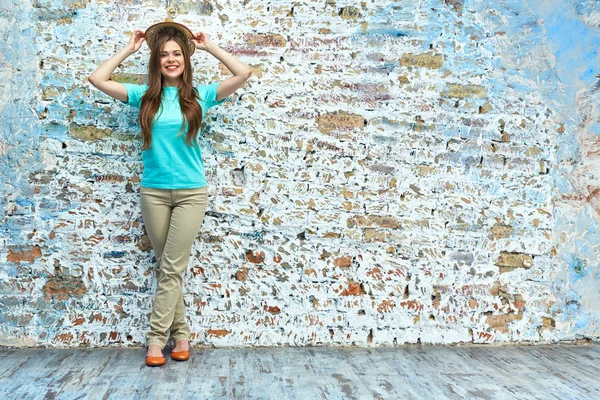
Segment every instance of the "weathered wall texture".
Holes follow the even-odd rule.
[[[0,73],[0,131],[2,228],[0,232],[0,345],[34,346],[133,345],[143,344],[155,283],[152,250],[139,212],[140,148],[135,111],[92,88],[85,79],[102,62],[127,42],[129,32],[169,18],[204,32],[253,68],[254,75],[229,103],[210,111],[202,140],[211,196],[209,210],[186,273],[185,292],[194,343],[219,346],[286,345],[398,345],[406,343],[490,343],[598,339],[600,308],[598,255],[600,199],[599,83],[591,68],[598,65],[599,12],[597,1],[466,1],[460,0],[390,1],[59,0],[3,1],[0,6],[0,53],[4,56]],[[148,46],[122,64],[114,79],[141,82],[146,69]],[[199,84],[225,78],[226,70],[207,54],[197,54],[195,76]]]

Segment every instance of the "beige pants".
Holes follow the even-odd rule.
[[[157,279],[158,283],[150,320],[150,331],[146,334],[147,345],[155,344],[163,348],[167,342],[169,329],[174,341],[190,339],[190,329],[185,319],[185,307],[183,297],[183,276],[187,268],[192,246],[202,225],[207,205],[207,188],[169,190],[141,187],[140,192],[140,202],[143,221],[153,247],[155,256],[159,267]]]

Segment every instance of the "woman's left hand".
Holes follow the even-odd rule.
[[[203,50],[207,50],[207,45],[213,44],[212,43],[206,34],[199,32],[190,40],[193,42],[197,49]]]

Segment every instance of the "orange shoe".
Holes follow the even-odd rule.
[[[160,358],[159,356],[148,356],[146,353],[146,365],[151,367],[164,365],[166,363],[166,359],[163,354]]]
[[[186,361],[189,359],[190,355],[190,351],[189,350],[185,350],[183,351],[179,351],[177,352],[173,351],[170,353],[173,360],[180,361]]]

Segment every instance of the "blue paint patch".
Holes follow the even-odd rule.
[[[13,278],[18,277],[22,275],[22,271],[19,271],[18,268],[10,263],[7,263],[3,265],[2,270],[7,276],[9,278]],[[6,294],[10,294],[15,293],[10,290],[8,291],[4,291],[1,293]]]
[[[382,37],[386,36],[393,37],[404,37],[410,35],[406,32],[401,30],[389,29],[370,29],[363,32],[361,31],[357,33],[357,35],[369,37],[377,37],[381,36]]]
[[[570,289],[566,297],[566,302],[569,304],[574,304],[579,305],[579,304],[581,301],[581,295],[575,291],[571,289]]]
[[[574,164],[575,161],[579,161],[581,158],[581,154],[579,144],[572,136],[567,137],[561,137],[558,142],[557,157],[558,161],[568,161]]]
[[[69,127],[65,125],[55,123],[52,123],[44,125],[44,132],[46,137],[62,140],[68,135]]]
[[[385,72],[389,73],[393,71],[399,64],[394,62],[384,62],[383,65],[380,65],[376,67],[376,70],[380,72]]]
[[[581,331],[588,327],[589,323],[590,323],[588,315],[584,313],[580,313],[575,321],[575,325],[574,327],[576,331]]]
[[[121,258],[125,256],[126,256],[127,252],[123,251],[112,251],[103,254],[103,258]]]
[[[253,231],[251,232],[244,232],[240,234],[240,236],[248,239],[257,241],[257,242],[262,244],[264,241],[264,232],[262,231]]]
[[[576,91],[593,83],[594,77],[593,67],[598,65],[599,61],[597,48],[600,41],[600,32],[587,27],[575,12],[576,10],[571,2],[558,3],[554,1],[551,7],[543,0],[530,0],[531,7],[544,21],[544,26],[546,27],[547,47],[552,51],[556,58],[556,72],[561,81],[566,83],[566,103],[571,107],[575,108]],[[581,8],[577,11],[582,12]]]
[[[588,273],[587,270],[587,263],[583,260],[579,258],[574,258],[569,264],[570,276],[573,283],[575,283],[582,278],[586,277]]]
[[[32,201],[28,200],[19,199],[15,201],[15,203],[22,207],[28,207],[33,208],[34,204]]]
[[[598,123],[593,123],[587,126],[587,128],[589,133],[596,135],[600,135],[600,124]]]
[[[383,40],[392,38],[413,37],[422,38],[424,50],[429,49],[429,45],[432,41],[437,39],[444,30],[443,27],[453,23],[457,17],[448,15],[449,13],[429,8],[421,8],[420,5],[407,2],[401,5],[396,2],[390,2],[386,6],[374,9],[368,21],[368,28],[365,32],[358,26],[354,37],[358,39],[370,38],[377,40]],[[409,28],[399,29],[389,28],[395,25],[396,21],[413,21],[415,12],[424,12],[428,14],[422,16],[428,21],[437,21],[427,25],[427,29],[422,30]]]
[[[66,19],[74,17],[76,15],[76,11],[70,10],[49,10],[37,10],[32,16],[39,21],[57,21],[62,19]]]
[[[549,194],[547,191],[541,191],[537,188],[533,188],[531,189],[526,190],[526,198],[531,201],[534,201],[540,203],[544,203],[548,200],[547,198]]]

